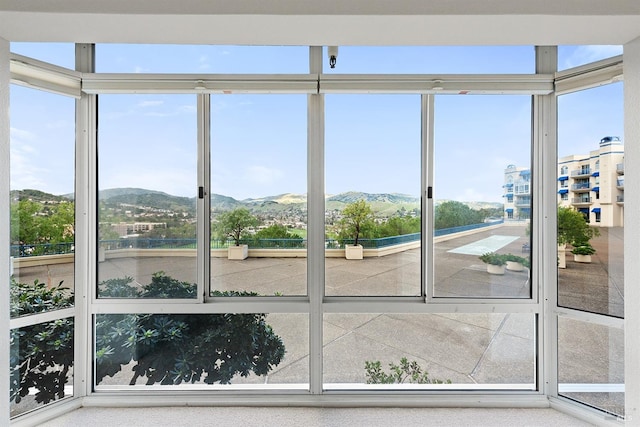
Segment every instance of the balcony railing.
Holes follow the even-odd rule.
[[[616,202],[619,203],[624,203],[624,195],[618,195],[616,198]]]
[[[620,189],[623,189],[624,187],[624,179],[618,179],[616,183],[616,187]]]
[[[620,163],[616,165],[616,172],[619,174],[624,174],[624,163]]]
[[[580,169],[571,171],[571,177],[585,176],[591,174],[591,170],[588,168],[586,169]]]
[[[195,249],[197,245],[196,239],[166,239],[144,238],[133,238],[131,239],[116,239],[100,241],[100,247],[106,250],[137,249]],[[10,249],[11,255],[16,258],[46,255],[56,255],[74,253],[74,243],[60,243],[56,244],[11,245]],[[241,244],[247,244],[253,249],[288,249],[305,248],[307,243],[306,239],[300,238],[292,239],[247,239],[241,240]],[[421,240],[421,233],[408,234],[374,239],[358,239],[364,248],[376,249],[414,242]],[[488,227],[504,223],[504,218],[496,221],[434,230],[434,237]],[[325,248],[342,248],[346,244],[353,243],[353,240],[348,240],[325,239]],[[214,239],[211,242],[211,249],[223,249],[233,244],[233,241]]]
[[[592,198],[590,197],[585,197],[583,198],[572,198],[572,204],[591,204],[592,202]]]
[[[589,191],[591,187],[591,184],[589,183],[577,183],[579,184],[574,184],[571,186],[571,190],[574,191]]]

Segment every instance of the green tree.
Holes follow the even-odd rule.
[[[290,232],[286,226],[279,224],[274,224],[260,230],[255,233],[255,237],[259,239],[292,239],[300,237],[295,234]]]
[[[386,237],[417,233],[421,230],[421,217],[395,216],[388,219],[384,223],[377,225],[375,233],[376,237]]]
[[[587,245],[592,238],[600,235],[599,229],[589,226],[584,215],[580,212],[570,207],[564,207],[560,206],[557,213],[558,231],[557,243],[561,245],[569,244],[575,247]]]
[[[215,225],[218,235],[222,238],[231,238],[236,246],[240,246],[240,240],[244,237],[244,233],[247,228],[258,225],[258,220],[252,215],[248,209],[244,208],[238,208],[231,211],[224,212],[218,216],[218,220]]]
[[[481,223],[484,219],[481,213],[470,208],[463,203],[455,201],[447,201],[436,206],[434,216],[434,228],[439,229],[455,227]]]
[[[371,234],[375,227],[373,210],[369,204],[364,200],[359,200],[349,204],[348,203],[342,211],[342,218],[340,222],[340,228],[339,239],[354,239],[354,245],[358,245],[359,239],[362,236],[367,237],[367,234]]]

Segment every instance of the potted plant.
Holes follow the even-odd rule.
[[[600,235],[598,228],[590,227],[586,220],[584,215],[578,211],[570,207],[558,207],[557,217],[558,225],[558,235],[557,239],[558,247],[558,268],[566,268],[565,253],[567,243],[575,248],[584,244],[588,244],[590,239]]]
[[[524,270],[524,266],[528,263],[528,260],[523,257],[510,253],[503,256],[506,262],[506,269],[511,271],[515,271],[519,272]]]
[[[228,246],[228,259],[233,260],[245,260],[248,256],[248,244],[240,244],[241,240],[244,236],[246,229],[257,225],[257,219],[245,208],[238,208],[231,211],[225,212],[219,215],[217,225],[217,229],[219,233],[223,238],[233,240],[233,245]]]
[[[371,207],[365,200],[359,200],[345,206],[342,212],[342,218],[340,222],[341,229],[339,237],[343,240],[353,240],[353,244],[345,244],[345,259],[363,259],[363,247],[359,242],[359,237],[373,226],[374,215]]]
[[[582,263],[591,263],[591,257],[596,251],[588,242],[581,245],[574,247],[571,252],[574,254],[574,261]]]
[[[487,271],[489,274],[502,275],[505,273],[505,268],[506,260],[504,255],[501,255],[494,252],[487,252],[478,257],[480,260],[487,264]]]

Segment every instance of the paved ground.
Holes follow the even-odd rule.
[[[328,388],[333,383],[366,383],[365,361],[380,360],[385,367],[403,357],[415,360],[436,379],[450,380],[455,384],[509,385],[527,388],[535,384],[535,360],[536,354],[534,316],[526,314],[326,314],[324,325],[324,380]],[[528,272],[508,272],[503,276],[490,276],[477,256],[450,252],[450,250],[492,236],[511,236],[511,242],[498,251],[522,255],[522,246],[526,239],[523,227],[502,227],[496,229],[438,243],[434,249],[435,263],[433,273],[436,296],[497,297],[529,298],[531,292]],[[602,235],[593,242],[597,251],[592,264],[577,264],[567,258],[567,268],[559,271],[560,303],[568,306],[618,315],[622,315],[622,231],[603,229]],[[388,295],[407,296],[420,295],[420,249],[383,257],[352,261],[336,258],[326,258],[326,294],[332,296]],[[619,383],[623,381],[622,332],[566,320],[560,326],[560,378],[562,383]],[[306,258],[251,258],[241,261],[213,258],[211,268],[212,289],[252,290],[264,295],[306,295]],[[234,383],[257,383],[284,384],[308,382],[309,344],[307,315],[301,314],[269,314],[268,321],[283,339],[287,350],[286,359],[266,378],[239,379]],[[161,270],[181,280],[195,282],[195,258],[175,258],[109,259],[99,265],[101,279],[132,275],[140,284],[149,283],[152,274]],[[72,276],[68,265],[39,267],[18,272],[23,283],[38,278],[54,284],[63,279],[67,284]],[[621,393],[592,393],[566,393],[576,399],[618,411],[622,404]],[[122,374],[105,382],[128,385],[130,376]]]

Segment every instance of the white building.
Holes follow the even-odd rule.
[[[531,171],[529,168],[517,167],[511,163],[505,170],[504,199],[504,216],[506,220],[527,220],[531,218]]]
[[[624,200],[624,145],[618,136],[608,136],[601,139],[598,149],[591,151],[587,154],[575,154],[558,159],[558,205],[563,206],[571,206],[583,213],[590,224],[605,227],[623,226]]]

